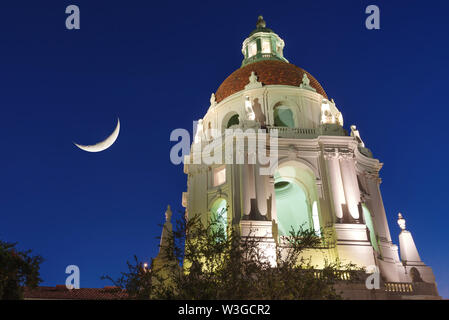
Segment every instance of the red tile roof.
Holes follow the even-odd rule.
[[[126,291],[116,287],[93,288],[67,289],[65,285],[58,285],[55,287],[42,286],[35,288],[25,288],[24,294],[24,298],[30,300],[34,299],[51,300],[111,300],[126,299],[127,297]]]
[[[231,95],[244,89],[245,85],[249,84],[249,78],[253,70],[258,77],[258,81],[265,85],[282,85],[299,86],[302,82],[303,74],[306,73],[310,81],[310,85],[320,94],[327,98],[327,96],[324,90],[318,81],[308,72],[292,64],[285,62],[273,60],[265,60],[250,64],[235,71],[220,85],[215,94],[216,101],[219,102]]]

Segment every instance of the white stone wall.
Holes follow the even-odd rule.
[[[321,135],[315,134],[305,137],[302,132],[291,130],[291,138],[279,138],[279,168],[288,165],[296,170],[290,178],[300,180],[306,187],[310,203],[317,201],[320,224],[329,239],[330,247],[322,252],[321,256],[354,263],[366,267],[376,265],[380,270],[384,281],[411,281],[400,261],[397,247],[392,242],[380,191],[380,181],[379,174],[382,164],[376,159],[368,158],[359,151],[357,140],[353,136],[342,135],[337,126],[337,135]],[[277,218],[273,176],[261,176],[257,174],[258,165],[244,164],[226,164],[226,182],[219,186],[212,186],[214,168],[223,164],[205,165],[191,164],[185,166],[185,171],[188,175],[187,191],[183,196],[187,216],[199,214],[208,221],[211,207],[216,199],[226,199],[228,206],[228,223],[242,228],[242,232],[248,232],[252,202],[256,203],[260,213],[258,228],[267,234],[265,241],[269,247],[277,241]],[[209,128],[223,132],[232,114],[239,114],[240,127],[244,127],[251,123],[248,119],[248,111],[245,107],[245,97],[250,97],[250,101],[258,103],[264,119],[255,119],[271,127],[274,123],[273,110],[278,104],[289,106],[294,116],[295,128],[322,130],[322,109],[323,97],[318,93],[297,87],[272,85],[241,91],[229,97],[217,104],[212,102],[210,107],[203,119],[203,140],[211,139]],[[361,210],[363,203],[371,213],[380,252],[376,252],[371,244]],[[430,267],[419,266],[425,281],[434,281]],[[332,115],[336,118],[341,117],[335,103],[325,100],[331,107]],[[233,151],[246,154],[247,149]],[[318,265],[320,261],[312,254]]]

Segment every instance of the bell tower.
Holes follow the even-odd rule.
[[[290,230],[307,227],[323,238],[323,248],[306,250],[305,254],[319,270],[326,261],[340,261],[379,271],[383,285],[377,297],[390,298],[396,295],[404,299],[413,294],[435,299],[438,295],[432,270],[421,261],[411,234],[403,226],[400,237],[401,261],[398,247],[392,241],[380,190],[380,171],[383,165],[366,146],[357,127],[352,125],[349,132],[344,128],[343,116],[334,100],[329,98],[320,83],[309,72],[288,62],[284,57],[284,41],[266,25],[265,20],[259,15],[255,30],[243,41],[242,52],[244,57],[241,67],[231,73],[211,96],[207,112],[199,121],[189,156],[185,158],[184,171],[187,175],[187,190],[181,198],[188,218],[199,214],[205,223],[219,213],[223,214],[225,224],[239,229],[243,236],[257,237],[271,264],[276,265],[275,246],[284,246]],[[347,298],[372,298],[364,284],[360,284],[359,291],[347,291]],[[408,291],[399,288],[414,288]],[[360,293],[366,289],[366,296]]]
[[[243,43],[242,48],[242,54],[244,55],[244,59],[242,63],[242,67],[248,64],[264,60],[275,60],[288,62],[283,56],[284,41],[275,33],[270,29],[266,27],[266,23],[262,16],[259,16],[257,21],[256,28]]]

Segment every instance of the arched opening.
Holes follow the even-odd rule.
[[[316,182],[316,175],[311,167],[307,164],[297,160],[290,160],[280,164],[274,175],[275,183],[274,185],[276,209],[276,220],[278,228],[278,236],[289,236],[291,231],[297,232],[301,228],[315,231],[315,234],[321,237],[321,231],[320,212]]]
[[[281,127],[286,127],[293,128],[295,125],[293,113],[291,109],[287,106],[283,105],[279,105],[274,108],[274,126]]]
[[[376,233],[375,234],[374,226],[371,215],[370,211],[368,209],[365,204],[362,204],[363,217],[369,232],[370,241],[372,245],[376,252],[379,252],[379,250]]]
[[[276,208],[278,221],[278,232],[280,236],[289,236],[291,231],[296,232],[301,229],[310,229],[311,225],[309,207],[305,191],[303,189],[296,181],[289,181],[279,178],[275,183]]]
[[[234,125],[238,125],[239,123],[239,116],[238,114],[234,114],[234,116],[233,114],[227,122],[226,126],[226,130],[227,129],[233,126]]]
[[[219,232],[219,230],[223,231],[226,236],[227,224],[227,201],[224,199],[220,198],[220,199],[215,200],[211,207],[210,212],[211,216],[210,217],[212,223],[213,231],[215,232]]]
[[[410,275],[412,279],[412,282],[423,282],[423,278],[422,280],[420,273],[416,267],[412,267],[410,271]]]

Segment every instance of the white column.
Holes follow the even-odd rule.
[[[268,180],[266,175],[260,175],[259,168],[261,167],[258,165],[254,165],[255,169],[256,169],[255,176],[255,185],[257,196],[257,204],[259,211],[261,215],[266,216],[267,212],[267,200],[266,185],[268,181]]]
[[[342,219],[343,217],[342,204],[345,204],[345,198],[342,179],[340,170],[340,166],[338,158],[338,153],[328,152],[324,154],[327,164],[328,176],[330,180],[330,184],[331,188],[330,189],[331,195],[333,202],[333,206],[335,214],[338,219]]]
[[[352,218],[356,220],[360,218],[359,210],[360,196],[360,192],[358,184],[357,177],[355,169],[354,161],[352,155],[345,155],[341,158],[340,163],[344,188],[344,191],[349,212]]]
[[[242,174],[242,208],[243,206],[242,211],[243,216],[246,216],[250,214],[251,207],[250,200],[251,196],[250,187],[251,186],[250,181],[250,165],[246,164],[242,164],[241,166]]]
[[[268,193],[268,197],[271,201],[270,203],[271,211],[271,219],[273,222],[273,220],[277,222],[277,218],[276,201],[275,190],[274,186],[275,182],[274,176],[269,176],[267,180],[268,180],[268,190],[267,195]]]

